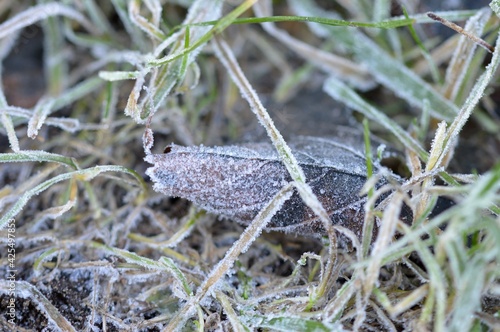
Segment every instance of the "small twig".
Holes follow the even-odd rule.
[[[468,32],[461,27],[454,23],[445,19],[445,18],[439,16],[432,12],[428,12],[427,15],[430,18],[438,22],[439,22],[448,27],[465,36],[471,40],[487,50],[488,52],[493,53],[495,49],[494,47],[482,39]]]

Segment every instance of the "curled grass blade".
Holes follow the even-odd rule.
[[[38,134],[39,129],[41,128],[50,112],[54,102],[55,101],[51,98],[44,99],[42,98],[35,107],[33,111],[33,115],[30,119],[28,123],[28,130],[27,134],[29,138],[35,139]]]

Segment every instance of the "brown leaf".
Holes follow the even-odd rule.
[[[292,180],[285,167],[279,159],[275,149],[269,142],[220,147],[184,147],[172,145],[167,148],[168,153],[147,156],[146,160],[155,165],[146,171],[153,181],[155,190],[170,196],[186,198],[207,211],[230,218],[244,224],[248,224],[264,206],[284,185]],[[307,181],[329,214],[333,223],[351,229],[360,237],[364,218],[363,208],[366,198],[358,196],[366,180],[366,162],[362,150],[363,146],[354,135],[348,135],[341,140],[311,137],[298,137],[290,141],[290,146],[305,174]],[[321,223],[311,210],[305,205],[296,190],[290,199],[285,202],[284,206],[271,220],[268,229],[297,233],[316,234],[323,232]]]

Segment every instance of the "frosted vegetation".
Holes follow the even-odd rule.
[[[283,186],[292,181],[275,148],[269,143],[250,143],[235,146],[217,147],[183,147],[172,145],[168,147],[168,153],[147,156],[146,160],[155,165],[145,173],[155,182],[154,189],[169,196],[186,198],[205,210],[245,224],[250,223],[272,197],[276,195]],[[346,132],[338,138],[297,137],[288,142],[312,190],[336,225],[341,225],[353,231],[360,237],[363,223],[363,205],[367,197],[359,197],[367,178],[366,162],[362,148],[363,136]],[[324,231],[318,218],[311,209],[304,204],[296,189],[294,195],[273,218],[267,229],[280,230],[291,233],[320,236]]]
[[[41,2],[3,0],[0,4],[0,133],[4,143],[0,156],[0,244],[0,279],[15,268],[16,319],[14,325],[2,311],[0,328],[72,331],[276,330],[280,331],[403,330],[500,330],[498,315],[500,299],[500,194],[498,88],[500,3],[496,0],[481,9],[451,8],[453,2],[433,3],[438,17],[460,24],[467,33],[436,33],[438,24],[426,14],[429,1],[336,1],[324,7],[312,0],[208,1],[133,0]],[[330,125],[335,135],[295,136],[280,132],[275,121],[286,116],[264,106],[270,99],[292,108],[298,97],[309,105],[301,114],[321,108],[305,93],[318,90],[348,110],[352,130]],[[380,164],[384,157],[398,157],[403,164],[400,176]],[[12,283],[0,280],[0,309],[9,301]],[[447,210],[435,206],[445,198],[455,203]],[[339,109],[322,108],[318,122]],[[255,122],[267,137],[256,142]],[[22,52],[30,45],[39,45],[32,57]],[[10,247],[17,249],[15,260],[6,254]],[[9,237],[15,224],[15,244]]]

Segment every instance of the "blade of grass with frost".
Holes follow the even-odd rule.
[[[15,282],[16,296],[25,299],[29,299],[34,306],[39,310],[48,321],[47,328],[53,331],[62,331],[75,332],[77,331],[71,324],[47,298],[42,292],[28,282],[20,280]],[[5,280],[0,280],[0,293],[6,294],[11,292],[12,286],[11,288],[10,283]]]
[[[154,24],[156,26],[160,26],[162,17],[163,15],[163,4],[161,1],[155,0],[147,0],[143,1],[139,1],[139,2],[143,2],[146,7],[147,7],[151,14],[151,20]]]
[[[188,302],[179,310],[168,324],[162,331],[174,331],[180,329],[184,322],[190,318],[194,313],[195,309],[206,295],[212,291],[217,282],[231,269],[239,255],[247,250],[281,207],[292,195],[292,182],[282,188],[267,204],[258,214],[233,245],[226,253],[223,259],[216,265],[196,292],[194,296],[189,298]]]
[[[427,246],[425,246],[419,239],[415,243],[416,251],[425,266],[427,271],[429,274],[429,295],[434,297],[429,300],[434,302],[434,316],[433,331],[445,331],[446,303],[447,305],[446,292],[448,289],[445,274],[436,258],[432,253]]]
[[[387,129],[392,133],[407,147],[414,151],[424,161],[428,159],[428,153],[421,147],[419,142],[414,139],[394,121],[377,109],[366,102],[353,90],[336,78],[330,77],[325,82],[323,87],[324,91],[330,95],[334,99],[344,103],[351,108],[360,112],[370,119],[376,121]]]
[[[334,38],[335,42],[354,54],[355,59],[361,64],[368,67],[371,73],[376,80],[412,105],[423,108],[423,101],[428,99],[432,107],[431,111],[434,116],[440,119],[451,121],[458,112],[458,108],[451,102],[447,100],[436,91],[432,86],[427,83],[408,68],[383,50],[377,44],[360,32],[352,29],[337,27],[333,28],[322,26],[316,26],[312,31],[316,33],[321,37],[330,38]],[[309,0],[290,0],[293,10],[313,16],[330,17],[333,15],[321,9]]]
[[[65,156],[47,152],[43,151],[31,150],[25,150],[15,153],[4,153],[0,154],[0,163],[15,162],[53,162],[62,164],[70,167],[75,170],[79,168],[74,158],[66,157]]]
[[[71,196],[65,204],[57,206],[51,207],[38,214],[38,218],[44,219],[44,218],[53,220],[60,217],[65,213],[75,206],[77,202],[76,197],[77,188],[76,187],[76,183],[73,181],[70,185],[71,188],[68,190]]]
[[[112,82],[114,81],[129,80],[136,79],[140,76],[140,71],[99,71],[98,75],[101,79]]]
[[[469,257],[467,248],[463,244],[461,234],[457,234],[458,241],[451,240],[444,244],[446,253],[450,266],[450,273],[453,277],[454,288],[460,290],[453,300],[453,310],[447,324],[450,331],[456,331],[461,330],[466,331],[470,331],[473,323],[475,312],[481,311],[481,298],[485,287],[485,283],[488,279],[487,273],[488,269],[487,265],[495,262],[488,262],[486,258],[477,251],[476,254]]]
[[[44,267],[41,265],[45,262],[50,261],[50,260],[58,255],[62,249],[58,248],[51,248],[47,250],[46,250],[41,254],[38,257],[34,262],[33,265],[33,269],[35,273],[36,276],[39,276]]]
[[[372,292],[373,288],[378,281],[380,270],[382,266],[383,252],[390,243],[396,231],[396,226],[399,219],[398,217],[403,205],[403,198],[401,192],[396,192],[390,203],[386,208],[382,219],[380,229],[374,244],[373,249],[369,258],[369,264],[366,270],[366,277],[363,284],[364,292],[366,297],[364,301],[367,301]]]
[[[129,233],[128,237],[133,240],[147,243],[149,247],[159,248],[163,250],[166,248],[171,248],[176,246],[190,234],[194,226],[200,218],[207,213],[203,210],[198,210],[192,205],[187,219],[177,231],[165,241],[161,242],[153,238],[151,238],[138,234],[133,233]]]
[[[398,299],[398,302],[393,306],[390,301],[386,294],[377,289],[373,289],[376,295],[379,303],[381,303],[386,311],[392,316],[390,317],[396,317],[407,311],[412,307],[419,304],[428,294],[428,284],[425,284],[412,291],[408,295],[401,299]]]
[[[362,250],[358,254],[358,259],[363,257],[367,257],[369,250],[371,241],[373,234],[373,229],[375,221],[373,214],[372,215],[375,205],[372,198],[374,194],[374,187],[370,187],[367,193],[368,200],[365,206],[365,215],[363,227],[362,232]],[[369,124],[367,118],[364,118],[362,124],[363,122],[364,135],[365,151],[367,171],[367,182],[372,178],[373,174],[372,150],[371,146]]]
[[[179,72],[179,76],[181,77],[185,77],[187,69],[189,57],[187,53],[186,55],[182,57],[181,68],[180,66]],[[190,40],[190,30],[189,26],[185,28],[184,48],[185,49],[189,48]]]
[[[19,152],[20,150],[19,141],[16,134],[14,125],[11,117],[3,108],[0,112],[1,112],[1,122],[6,132],[10,147],[14,152]]]
[[[126,50],[120,51],[115,51],[111,50],[94,61],[83,67],[82,70],[88,73],[92,73],[101,69],[105,67],[110,64],[129,64],[133,66],[138,67],[138,71],[143,70],[142,64],[143,60],[143,55],[136,51],[130,51]],[[70,80],[74,82],[79,79],[83,74],[74,75],[79,78]]]
[[[249,326],[243,325],[234,309],[233,308],[229,300],[229,297],[224,294],[223,292],[217,291],[216,296],[219,301],[231,324],[231,326],[235,332],[250,332],[251,330]]]
[[[352,278],[344,284],[336,293],[334,299],[330,300],[332,301],[326,305],[323,311],[326,321],[335,321],[339,320],[342,314],[346,309],[348,303],[357,292],[359,292],[361,280]]]
[[[162,269],[165,269],[171,273],[177,280],[182,286],[186,295],[189,296],[193,296],[193,292],[191,288],[187,279],[183,273],[177,266],[174,261],[170,258],[162,256],[161,258],[160,256],[159,262],[161,265]]]
[[[37,103],[33,111],[33,114],[28,123],[27,136],[34,140],[38,134],[38,132],[44,123],[54,104],[54,99],[49,97],[50,98],[41,98]]]
[[[70,172],[56,176],[53,178],[44,182],[25,192],[10,209],[1,216],[0,221],[0,230],[4,227],[10,219],[14,218],[24,207],[32,197],[38,195],[52,186],[60,182],[74,178],[84,181],[89,181],[104,172],[114,172],[125,173],[133,176],[139,183],[144,191],[147,191],[147,186],[142,177],[136,172],[130,169],[120,166],[109,165],[107,166],[97,166],[87,169]]]
[[[437,165],[441,165],[453,146],[453,140],[457,138],[461,130],[471,115],[475,107],[484,94],[484,93],[497,69],[500,62],[500,34],[497,39],[494,52],[491,61],[486,68],[486,70],[477,81],[465,102],[459,113],[450,125],[445,138],[442,144],[444,148],[436,164]]]
[[[166,35],[158,28],[159,22],[155,22],[151,23],[148,19],[141,15],[140,5],[140,1],[134,0],[133,1],[129,1],[128,6],[128,12],[130,20],[135,25],[145,33],[152,39],[156,39],[157,41],[161,41],[165,39]],[[161,13],[161,6],[155,9],[158,11]],[[156,12],[150,12],[153,14],[159,14]]]
[[[104,99],[101,114],[101,123],[105,124],[106,126],[111,127],[113,121],[116,113],[118,101],[118,85],[109,81],[106,85],[105,90]]]
[[[477,44],[472,42],[465,36],[461,34],[459,41],[449,65],[446,71],[445,82],[443,89],[443,95],[450,100],[455,100],[456,98],[462,83],[466,75],[467,69],[477,48]],[[491,11],[487,8],[478,11],[477,14],[470,18],[465,25],[464,30],[476,36],[481,36],[485,26],[491,15]]]
[[[50,17],[59,16],[64,16],[80,23],[87,30],[91,32],[95,30],[92,24],[79,12],[68,6],[55,2],[37,5],[24,10],[20,13],[9,19],[0,25],[0,39],[1,39],[15,32],[33,24],[39,21],[44,20]]]
[[[74,30],[74,26],[69,20],[65,20],[63,28],[62,28],[64,37],[72,44],[75,44],[70,46],[78,46],[84,49],[98,49],[103,50],[107,48],[108,51],[113,48],[121,48],[124,46],[118,41],[122,38],[114,35],[105,34],[97,35],[93,35],[86,33],[79,32]],[[69,80],[76,81],[71,77],[80,72],[75,71],[69,75]],[[80,78],[82,76],[77,76]]]
[[[244,99],[246,99],[260,123],[265,129],[287,170],[294,181],[297,189],[301,197],[305,202],[321,220],[325,229],[330,237],[334,233],[332,224],[328,214],[306,181],[304,173],[290,149],[280,133],[275,126],[271,118],[261,102],[255,91],[248,81],[238,64],[234,55],[228,45],[222,40],[215,38],[213,43],[216,54],[218,58],[227,69],[233,81],[239,89]],[[330,248],[332,251],[333,244]]]
[[[12,124],[12,128],[14,128],[11,118],[12,117],[16,118],[16,125],[18,124],[28,122],[23,119],[30,119],[32,116],[32,111],[19,107],[11,106],[7,106],[2,109],[2,120],[5,114],[7,120]],[[78,119],[71,118],[67,118],[47,117],[44,124],[53,126],[58,127],[64,130],[72,133],[78,130],[81,130],[83,126],[79,123]],[[10,142],[10,137],[8,129],[8,122],[7,124],[6,129]],[[19,145],[17,144],[18,149],[13,151],[19,151]],[[11,134],[15,136],[14,130]],[[23,120],[19,120],[21,117]],[[14,138],[17,140],[17,137]]]

